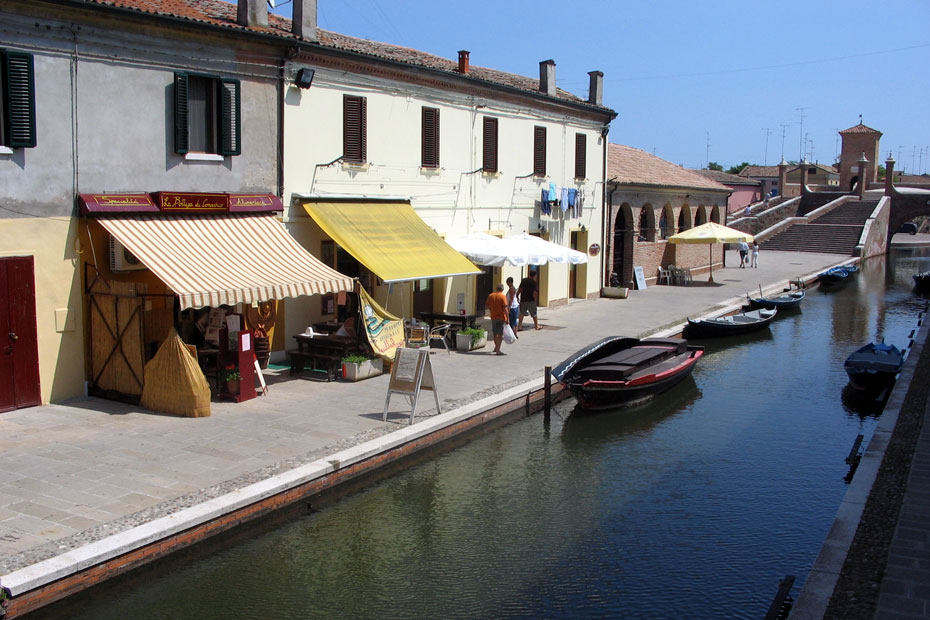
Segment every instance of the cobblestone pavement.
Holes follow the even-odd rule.
[[[407,421],[402,399],[392,399],[392,413],[387,422],[381,420],[388,379],[384,376],[357,383],[319,382],[278,371],[269,374],[269,394],[243,403],[213,403],[210,418],[184,418],[158,414],[130,405],[90,397],[0,414],[0,579],[9,572],[138,525],[402,427]],[[543,331],[524,330],[515,344],[506,347],[507,356],[489,355],[490,347],[469,353],[437,351],[431,357],[436,383],[444,410],[541,376],[545,365],[554,365],[582,346],[609,334],[644,335],[739,301],[746,293],[818,272],[850,257],[822,254],[766,252],[758,269],[716,268],[712,285],[703,274],[689,287],[655,286],[632,292],[627,300],[597,299],[539,311]],[[422,399],[418,419],[431,415],[432,399]],[[738,265],[735,252],[728,252],[727,264]]]

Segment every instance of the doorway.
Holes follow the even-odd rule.
[[[475,312],[480,316],[484,313],[485,303],[488,297],[494,291],[494,276],[495,268],[490,266],[481,266],[482,273],[476,276],[475,301]]]
[[[587,263],[580,264],[571,264],[569,274],[569,297],[577,299],[587,299]],[[571,231],[571,248],[586,254],[586,250],[588,243],[588,234],[586,230]]]
[[[433,312],[433,279],[417,279],[413,283],[412,317],[419,317],[420,312]]]
[[[39,374],[35,295],[34,257],[22,257],[0,258],[0,412],[39,405],[41,401]]]

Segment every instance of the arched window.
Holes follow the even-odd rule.
[[[682,232],[691,228],[691,208],[686,204],[681,207],[678,219],[678,232]]]
[[[655,241],[655,217],[653,207],[648,204],[641,207],[638,228],[638,241],[650,242]]]
[[[707,222],[707,215],[706,208],[702,205],[697,208],[695,222],[695,226],[699,226]]]
[[[675,232],[674,224],[675,226],[674,213],[670,204],[666,204],[663,208],[658,227],[660,232],[661,239],[666,239]]]
[[[712,208],[710,220],[713,222],[720,224],[723,223],[720,221],[721,217],[720,212],[720,208],[717,204]]]

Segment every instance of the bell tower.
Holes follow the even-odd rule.
[[[839,169],[839,181],[840,189],[847,192],[852,191],[854,185],[861,179],[867,179],[867,182],[878,180],[879,144],[882,133],[863,124],[860,117],[860,124],[838,132],[842,141]],[[868,169],[864,175],[859,162],[863,155],[868,161]]]

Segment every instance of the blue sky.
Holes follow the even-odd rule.
[[[777,164],[781,156],[797,160],[802,151],[813,160],[831,164],[838,150],[837,131],[862,122],[882,132],[881,160],[890,152],[907,171],[930,172],[930,3],[926,0],[893,0],[882,2],[818,0],[720,1],[534,0],[318,0],[319,27],[344,34],[406,46],[455,60],[459,49],[471,51],[471,63],[537,78],[539,60],[555,59],[558,86],[586,98],[589,70],[599,69],[605,73],[605,103],[620,114],[611,125],[610,141],[644,149],[670,161],[690,167],[702,167],[710,160],[728,167],[743,162]],[[290,3],[274,11],[290,16]]]

